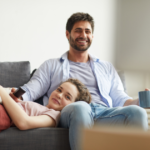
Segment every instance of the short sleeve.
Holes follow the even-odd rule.
[[[56,111],[52,109],[50,109],[45,111],[40,115],[47,115],[54,119],[56,123],[56,128],[58,125],[58,124],[60,117],[60,111]]]

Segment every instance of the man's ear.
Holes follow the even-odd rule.
[[[92,40],[94,37],[94,35],[92,35]]]
[[[68,40],[70,35],[70,34],[68,30],[66,30],[66,36]]]

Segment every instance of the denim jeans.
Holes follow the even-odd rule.
[[[148,130],[148,124],[147,115],[146,111],[138,106],[132,105],[124,107],[121,107],[109,108],[99,104],[94,103],[88,104],[86,102],[80,101],[81,102],[76,102],[71,104],[67,106],[61,111],[60,126],[65,128],[69,128],[69,138],[71,149],[72,150],[79,150],[78,144],[80,141],[80,136],[79,127],[82,126],[90,128],[94,123],[101,124],[106,124],[110,126],[119,125],[123,125],[126,127],[134,126],[140,128],[144,130]]]

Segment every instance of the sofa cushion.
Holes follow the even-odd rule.
[[[0,150],[72,150],[70,149],[69,140],[69,130],[64,128],[40,128],[29,130],[21,131],[15,127],[12,127],[8,129],[1,132],[0,135]]]
[[[0,85],[4,86],[5,87],[17,87],[21,86],[29,81],[30,77],[30,62],[28,61],[22,61],[20,62],[0,62]]]

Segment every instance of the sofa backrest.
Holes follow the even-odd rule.
[[[29,81],[30,77],[30,62],[28,61],[21,61],[19,62],[0,62],[0,85],[4,86],[5,87],[18,87],[23,85]],[[124,72],[122,71],[118,71],[118,73],[120,77],[124,87],[125,92],[127,92],[126,89],[125,79]],[[34,70],[31,75],[32,76],[36,70]]]
[[[28,61],[21,61],[19,62],[0,62],[0,85],[4,86],[5,87],[17,87],[21,86],[29,81],[30,77],[30,62]]]

